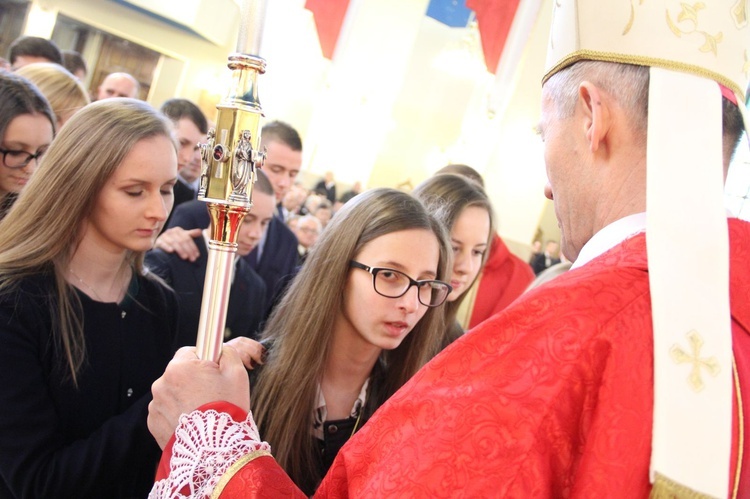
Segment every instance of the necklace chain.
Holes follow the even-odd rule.
[[[72,276],[81,284],[86,288],[93,294],[93,298],[101,302],[106,302],[97,291],[89,284],[83,279],[69,266],[69,271]]]

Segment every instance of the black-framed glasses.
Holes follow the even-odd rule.
[[[429,307],[436,307],[444,303],[453,288],[449,284],[439,280],[415,280],[406,274],[395,269],[371,267],[351,259],[349,267],[365,270],[373,276],[373,288],[379,295],[390,298],[398,298],[404,295],[413,286],[417,286],[419,303]]]
[[[14,169],[18,168],[22,168],[28,165],[33,160],[37,160],[37,163],[47,151],[46,147],[44,150],[39,150],[34,154],[21,150],[16,150],[0,149],[0,154],[2,154],[3,159],[3,163],[6,167]]]

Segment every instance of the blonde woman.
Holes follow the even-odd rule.
[[[151,383],[160,375],[172,354],[172,344],[177,324],[177,309],[173,292],[143,272],[143,254],[151,247],[172,206],[172,187],[176,179],[176,153],[169,121],[144,102],[118,98],[93,104],[74,116],[51,145],[42,164],[0,227],[0,379],[4,380],[0,388],[0,497],[144,497],[150,487],[159,449],[145,426]]]
[[[52,63],[32,63],[17,70],[16,74],[26,78],[39,88],[50,104],[56,119],[56,129],[58,130],[78,111],[91,102],[85,89],[79,80],[62,66]]]

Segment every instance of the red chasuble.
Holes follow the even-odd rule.
[[[653,389],[652,329],[644,234],[632,238],[579,269],[573,270],[522,297],[518,302],[455,342],[396,393],[340,452],[316,497],[445,497],[457,494],[467,497],[506,497],[647,498],[650,491],[648,474],[651,448]],[[750,496],[750,364],[750,224],[731,219],[731,293],[733,338],[744,410],[744,450],[738,498]],[[735,403],[733,468],[730,482],[736,486],[737,451],[740,427]],[[685,364],[686,379],[692,366]]]
[[[521,298],[516,304],[456,341],[399,390],[341,450],[315,497],[504,497],[647,498],[650,491],[649,472],[653,393],[652,329],[644,234],[628,240],[579,269],[572,270]],[[735,398],[731,485],[728,497],[750,498],[750,299],[750,223],[730,220],[732,329],[735,354],[744,413],[741,421]],[[281,497],[280,473],[274,460],[264,458],[251,461],[228,479],[220,497]],[[268,483],[258,471],[275,477]],[[743,449],[738,445],[744,427]],[[692,366],[685,364],[686,378]]]

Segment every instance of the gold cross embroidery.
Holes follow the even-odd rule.
[[[701,391],[705,387],[701,374],[701,368],[706,368],[708,372],[711,376],[716,377],[720,371],[720,367],[715,357],[704,359],[700,358],[700,351],[704,342],[696,330],[691,330],[687,335],[690,345],[691,354],[686,352],[679,346],[675,344],[670,350],[670,354],[673,360],[678,364],[689,363],[693,365],[687,381],[695,392]]]

